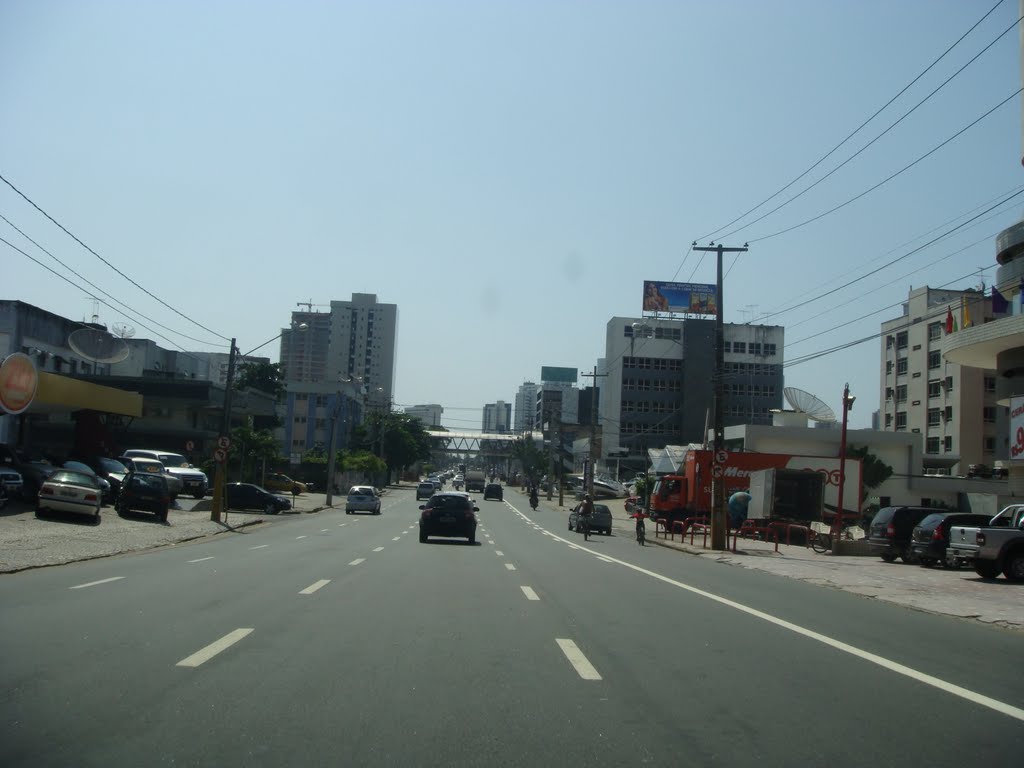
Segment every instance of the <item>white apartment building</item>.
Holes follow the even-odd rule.
[[[528,381],[519,386],[515,399],[515,412],[514,428],[515,432],[520,433],[534,429],[535,425],[536,404],[538,387],[536,383]]]
[[[482,432],[499,433],[504,433],[510,430],[512,410],[511,403],[507,403],[499,399],[496,403],[486,404],[483,409],[482,428]]]
[[[404,413],[409,416],[417,419],[426,427],[437,427],[441,426],[441,419],[444,409],[440,404],[421,404],[405,407]]]
[[[964,332],[964,305],[972,326],[980,326],[992,320],[992,301],[983,292],[934,289],[923,287],[910,292],[900,317],[882,323],[880,382],[880,428],[885,431],[906,431],[923,435],[923,465],[925,469],[945,469],[956,475],[967,474],[968,465],[982,463],[991,466],[997,458],[1006,458],[1005,437],[1008,431],[1008,409],[997,404],[995,370],[962,366],[942,356],[946,337]],[[951,316],[957,327],[957,332],[946,334],[947,319]]]

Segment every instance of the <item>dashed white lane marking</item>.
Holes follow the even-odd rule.
[[[100,580],[69,587],[69,589],[81,589],[112,582],[122,579],[126,577],[117,576],[119,577],[112,577]]]
[[[264,544],[263,545],[259,545],[251,547],[250,546],[250,550],[254,550],[268,547],[270,545]]]
[[[357,558],[349,563],[350,566],[356,566],[364,562],[366,558]]]
[[[515,571],[516,569],[515,565],[511,563],[506,563],[504,564],[506,568],[507,569],[511,571]]]
[[[528,600],[535,601],[539,601],[540,599],[536,592],[532,588],[528,586],[521,586],[521,589]]]
[[[570,639],[564,639],[558,638],[556,641],[566,657],[573,666],[581,678],[585,680],[602,680],[601,676],[574,642]]]
[[[340,522],[339,527],[343,527],[347,525],[347,523],[341,523]]]
[[[196,563],[214,559],[213,555],[206,557],[197,559],[189,560],[188,563]]]
[[[400,540],[400,536],[393,537],[392,541],[398,541]]]
[[[327,532],[330,530],[328,529],[321,529],[320,533],[321,532]]]
[[[385,548],[381,546],[373,549],[374,552],[379,552],[383,550]]]
[[[316,582],[308,587],[304,589],[299,592],[300,595],[307,595],[312,594],[323,587],[330,583],[330,579],[324,579]]]
[[[501,551],[496,550],[495,553],[497,556],[502,557],[504,556],[504,553]]]
[[[300,535],[296,537],[296,540],[303,539],[307,537],[306,535]]]
[[[239,628],[184,659],[178,662],[175,666],[188,667],[197,667],[216,655],[238,642],[254,631],[253,628]]]
[[[608,556],[609,561],[720,604],[792,632],[896,673],[1023,722],[1024,718],[1024,709],[945,681],[823,634],[814,631],[759,610],[688,584],[683,583],[636,565]],[[577,548],[564,538],[556,535],[556,539]],[[599,556],[588,549],[584,549],[589,553]]]

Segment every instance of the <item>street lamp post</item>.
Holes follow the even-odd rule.
[[[334,489],[334,476],[336,460],[336,445],[337,421],[340,411],[342,399],[342,389],[338,388],[336,399],[332,409],[331,424],[331,432],[329,441],[327,475],[327,485],[325,503],[327,507],[332,506]],[[339,378],[339,383],[343,384],[361,381],[361,377],[352,377],[348,378]]]
[[[285,333],[285,329],[275,336],[250,350],[243,355],[238,355],[238,349],[236,345],[236,337],[231,339],[221,427],[219,433],[219,442],[229,434],[236,361],[238,357],[244,358],[256,351],[278,339]],[[220,523],[224,505],[224,491],[226,454],[224,459],[216,462],[215,478],[211,514],[211,520]],[[309,327],[305,323],[301,323],[294,327],[301,332]],[[219,445],[218,450],[223,450]]]
[[[847,440],[848,413],[852,408],[856,397],[850,395],[848,382],[844,387],[842,406],[843,410],[840,443],[840,461],[836,511],[832,527],[832,540],[833,544],[832,551],[835,555],[841,535],[843,523],[843,510],[845,479],[845,464]]]

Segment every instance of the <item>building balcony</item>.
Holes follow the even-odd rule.
[[[980,325],[972,326],[948,335],[943,339],[941,350],[946,361],[970,367],[992,370],[999,369],[999,358],[1002,354],[1018,348],[1024,348],[1024,315],[1013,315]]]

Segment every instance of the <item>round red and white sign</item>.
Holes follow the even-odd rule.
[[[226,458],[226,450],[219,448],[214,451],[214,457],[217,462],[223,462]]]
[[[34,361],[26,354],[18,352],[7,356],[0,365],[0,409],[9,414],[16,415],[25,411],[33,401],[38,387],[39,377]]]
[[[230,446],[231,442],[229,436],[222,436],[218,438],[218,447],[222,449],[227,450]]]
[[[191,440],[190,440],[186,442],[185,447],[186,451],[190,452],[194,450],[195,446],[193,441]]]

